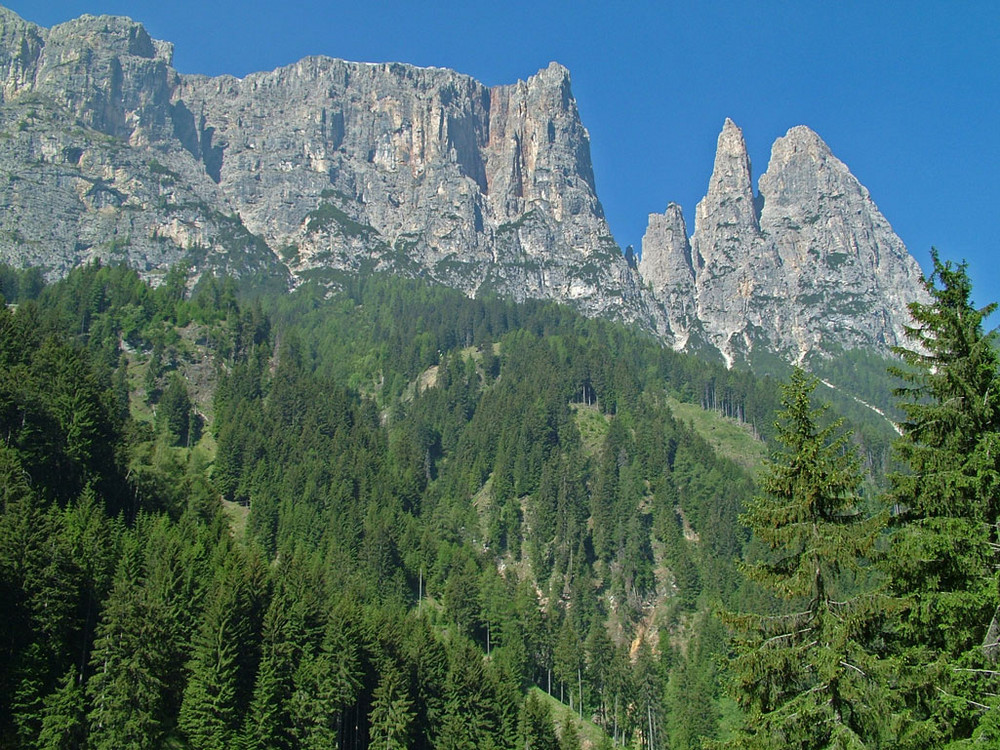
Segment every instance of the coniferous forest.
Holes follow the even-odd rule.
[[[154,288],[126,267],[91,265],[47,286],[37,270],[0,272],[0,687],[0,746],[14,748],[738,748],[907,748],[992,746],[1000,741],[1000,624],[997,567],[1000,550],[1000,379],[996,350],[964,270],[935,258],[928,305],[913,305],[909,343],[890,364],[852,355],[816,368],[870,402],[891,404],[898,427],[798,369],[757,376],[667,350],[642,333],[552,304],[475,298],[422,282],[375,274],[341,278],[335,291],[307,284],[288,295],[256,297],[233,280],[174,269]]]

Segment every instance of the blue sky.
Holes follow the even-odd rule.
[[[757,178],[766,168],[771,143],[795,124],[815,129],[868,189],[885,216],[926,270],[932,244],[947,259],[968,261],[978,303],[1000,298],[1000,4],[997,0],[929,1],[699,0],[619,3],[578,0],[401,2],[397,0],[275,2],[106,0],[8,0],[6,5],[29,20],[47,27],[84,13],[128,15],[144,23],[152,35],[175,43],[175,66],[183,73],[242,75],[287,64],[312,53],[362,61],[396,61],[452,68],[492,85],[524,79],[554,59],[569,67],[581,115],[590,133],[598,192],[617,241],[638,247],[650,212],[662,212],[670,200],[681,203],[692,232],[694,207],[707,188],[717,135],[728,115],[743,129]]]

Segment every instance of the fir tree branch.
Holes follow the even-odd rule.
[[[984,710],[991,710],[990,706],[977,702],[967,698],[950,693],[935,685],[935,689],[944,696],[966,701],[970,704]]]

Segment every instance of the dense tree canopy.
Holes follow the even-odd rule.
[[[784,390],[777,439],[782,449],[764,469],[760,493],[749,505],[744,521],[767,549],[764,555],[744,568],[746,575],[789,604],[777,612],[762,614],[733,614],[728,618],[736,630],[732,694],[747,712],[746,727],[729,745],[765,748],[890,747],[892,737],[886,717],[893,712],[879,659],[866,642],[869,618],[879,610],[878,596],[845,582],[857,580],[878,536],[882,519],[863,517],[859,492],[862,481],[857,460],[848,449],[848,435],[835,433],[840,423],[823,424],[823,410],[812,407],[810,396],[817,382],[796,368]]]
[[[873,515],[889,431],[883,419],[851,412],[856,437],[847,439],[809,404],[815,382],[793,372],[783,422],[773,426],[779,395],[772,381],[670,351],[643,334],[548,303],[476,299],[420,282],[367,273],[279,297],[243,298],[235,282],[203,275],[192,288],[182,267],[153,289],[127,268],[93,264],[48,287],[37,274],[0,268],[0,289],[16,306],[0,306],[0,687],[0,745],[16,747],[580,747],[694,748],[705,740],[821,746],[843,739],[892,747],[893,731],[908,742],[989,736],[990,677],[989,637],[998,600],[993,564],[996,481],[996,354],[960,292],[915,309],[915,351],[906,357],[905,423],[888,532]],[[782,448],[757,485],[752,471],[761,439]],[[963,270],[939,265],[935,279],[946,289],[962,289]],[[710,612],[730,610],[736,641]],[[872,363],[863,359],[866,389],[877,390]],[[725,680],[736,686],[735,703],[718,690]]]
[[[666,397],[695,399],[709,379],[727,382],[716,408],[765,425],[769,390],[749,376],[706,367],[618,326],[583,319],[556,305],[477,300],[417,283],[378,277],[353,279],[332,299],[308,288],[285,300],[239,301],[231,282],[204,277],[189,291],[181,268],[154,290],[127,269],[94,264],[49,287],[32,289],[29,275],[3,277],[20,304],[0,309],[0,470],[4,475],[0,567],[4,598],[1,729],[4,745],[55,746],[326,747],[330,746],[449,747],[578,746],[578,723],[593,720],[619,743],[662,744],[667,731],[660,706],[673,646],[653,651],[644,614],[659,605],[673,629],[687,637],[707,579],[713,596],[732,595],[743,536],[735,523],[719,524],[750,491],[750,477],[671,413]],[[528,689],[533,683],[573,704],[560,714]],[[632,640],[642,643],[642,670],[632,671]]]

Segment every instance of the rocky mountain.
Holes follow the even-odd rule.
[[[756,346],[800,363],[810,354],[862,347],[882,352],[903,341],[903,326],[909,321],[908,302],[925,299],[920,268],[875,205],[867,191],[813,130],[796,126],[774,143],[768,169],[759,179],[759,194],[753,192],[750,162],[741,130],[728,119],[719,137],[714,168],[706,196],[696,207],[695,233],[688,243],[680,208],[671,204],[664,215],[651,214],[638,268],[656,296],[665,303],[672,327],[681,342],[684,332],[699,331],[729,362],[749,360]]]
[[[0,262],[42,266],[51,278],[92,260],[127,263],[154,281],[175,263],[235,275],[255,285],[287,290],[307,280],[336,284],[338,274],[374,270],[431,278],[473,295],[493,292],[518,299],[541,298],[565,301],[587,314],[637,323],[678,349],[713,346],[730,362],[746,358],[756,345],[794,359],[829,345],[882,347],[897,342],[907,301],[919,295],[919,271],[861,186],[811,131],[797,127],[776,144],[771,165],[755,196],[742,133],[729,121],[723,130],[709,191],[696,210],[695,233],[690,240],[679,206],[650,217],[639,266],[626,260],[609,230],[596,190],[587,132],[580,119],[567,70],[556,63],[513,85],[489,87],[454,71],[397,64],[362,64],[318,56],[240,79],[179,74],[172,66],[172,44],[152,39],[141,25],[127,18],[86,16],[45,30],[0,8]]]
[[[356,271],[364,267],[430,277],[474,295],[489,290],[508,296],[564,299],[588,314],[637,321],[666,333],[665,317],[624,260],[610,232],[596,194],[587,132],[580,121],[567,70],[555,63],[523,82],[491,88],[453,71],[396,64],[363,64],[318,57],[241,79],[180,75],[171,67],[172,45],[152,39],[142,26],[126,18],[84,16],[46,31],[5,10],[0,11],[0,174],[0,260],[44,266],[51,276],[90,260],[125,261],[153,277],[178,261],[287,286],[337,270]]]

